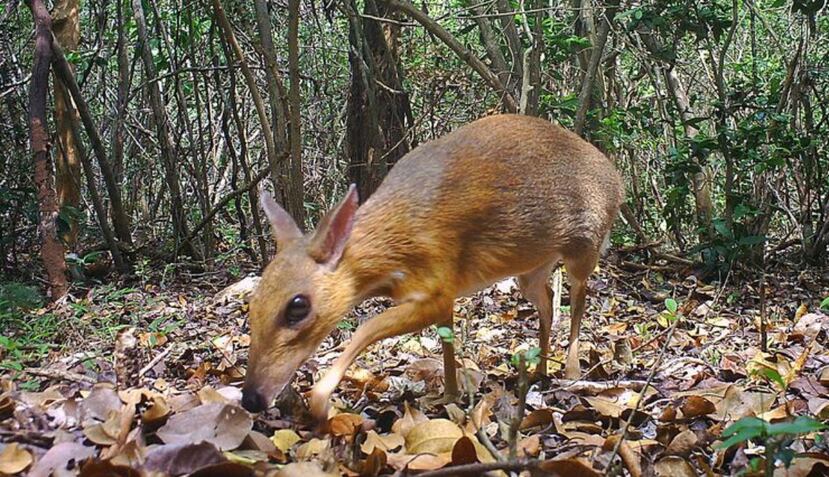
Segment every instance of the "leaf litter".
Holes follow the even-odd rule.
[[[124,293],[118,300],[102,300],[95,289],[75,301],[37,312],[60,315],[85,310],[83,318],[92,323],[107,317],[121,323],[114,338],[93,340],[69,334],[62,352],[51,352],[47,362],[29,363],[48,375],[3,371],[0,380],[0,475],[220,475],[349,476],[412,475],[454,466],[464,470],[511,461],[525,464],[524,474],[572,476],[606,475],[757,475],[757,459],[764,460],[764,441],[752,439],[723,450],[724,430],[742,418],[757,418],[769,424],[791,422],[795,416],[829,419],[829,317],[816,307],[820,300],[802,273],[775,276],[767,302],[768,350],[760,349],[759,304],[751,284],[720,289],[679,275],[673,277],[647,270],[627,271],[609,264],[592,278],[588,312],[582,331],[582,379],[574,384],[555,379],[533,381],[524,399],[527,412],[516,421],[518,374],[510,357],[537,346],[537,314],[507,280],[469,298],[457,299],[455,334],[463,397],[456,403],[440,403],[444,378],[437,329],[391,338],[365,352],[347,374],[334,396],[326,434],[319,434],[304,405],[304,395],[338,355],[355,326],[391,305],[388,300],[370,300],[347,318],[298,372],[291,392],[279,398],[276,408],[252,416],[238,404],[250,340],[247,334],[247,297],[258,280],[251,276],[226,288],[148,285]],[[774,475],[825,475],[829,468],[829,433],[822,429],[793,434],[784,444],[792,456],[788,468],[778,461]],[[566,341],[555,337],[548,371],[555,377],[563,366]],[[666,297],[677,299],[681,321],[667,343],[672,320],[663,303]],[[667,352],[648,387],[644,383],[663,346]],[[627,420],[631,423],[622,441],[618,437]],[[568,316],[566,288],[562,316]],[[510,440],[512,422],[516,427],[514,442]]]

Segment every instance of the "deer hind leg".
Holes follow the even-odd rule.
[[[550,272],[559,259],[556,259],[532,271],[517,277],[520,290],[523,296],[534,305],[538,312],[540,324],[539,338],[541,353],[539,364],[536,373],[542,376],[547,376],[547,361],[550,354],[551,328],[553,311],[552,306],[553,293],[548,283]]]
[[[587,288],[587,280],[598,262],[598,252],[594,250],[585,251],[578,256],[565,257],[564,262],[571,286],[570,291],[571,320],[568,351],[565,366],[565,378],[574,380],[580,378],[579,347],[579,335],[581,322],[584,314]]]

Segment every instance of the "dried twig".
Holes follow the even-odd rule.
[[[467,464],[442,468],[417,474],[420,477],[443,477],[467,475],[473,475],[477,476],[493,470],[515,471],[516,472],[526,470],[541,470],[542,461],[533,459],[516,459],[502,462],[482,463]]]
[[[95,384],[99,381],[91,377],[82,374],[66,371],[43,368],[27,368],[23,370],[27,374],[61,380],[82,383]]]
[[[146,365],[139,370],[138,377],[140,378],[142,377],[157,364],[163,360],[173,350],[174,344],[172,343],[159,353]]]

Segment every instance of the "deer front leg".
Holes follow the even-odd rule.
[[[366,347],[380,340],[390,337],[417,331],[433,324],[439,323],[445,319],[447,309],[452,310],[452,298],[432,295],[423,300],[407,302],[389,309],[360,326],[354,334],[351,341],[347,346],[345,350],[322,379],[312,389],[310,399],[310,409],[317,422],[322,422],[326,420],[330,396],[339,384],[348,368]]]

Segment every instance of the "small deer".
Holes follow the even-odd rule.
[[[552,291],[548,284],[551,271],[563,261],[570,283],[571,323],[565,369],[567,379],[579,378],[579,327],[584,313],[587,279],[595,268],[623,199],[623,183],[613,164],[600,151],[571,132],[540,118],[506,114],[482,118],[412,150],[393,167],[378,189],[360,206],[355,187],[323,218],[314,232],[304,235],[294,221],[266,192],[261,195],[261,205],[270,222],[279,251],[265,270],[250,303],[251,344],[249,365],[242,394],[243,407],[252,412],[264,411],[342,318],[354,307],[371,296],[391,297],[397,305],[361,325],[328,373],[314,386],[310,396],[310,411],[320,422],[326,418],[330,397],[351,364],[366,347],[382,339],[416,331],[432,325],[452,327],[454,298],[474,293],[506,277],[516,276],[522,295],[537,308],[540,321],[540,373],[546,376],[552,320]],[[442,342],[446,399],[456,399],[458,390],[453,342]]]

